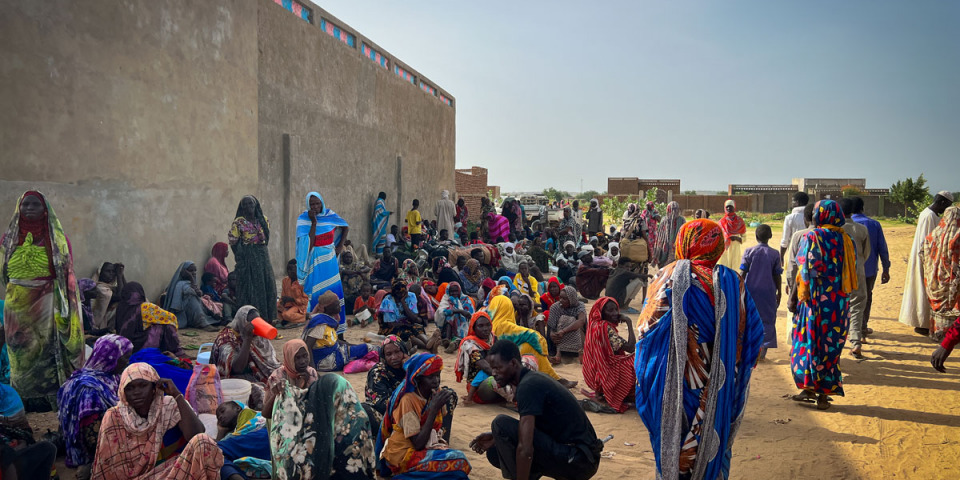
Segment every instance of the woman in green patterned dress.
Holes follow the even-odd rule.
[[[72,254],[70,244],[54,211],[41,193],[29,190],[19,200],[13,217],[6,232],[0,241],[0,255],[3,261],[1,279],[6,286],[6,300],[4,306],[4,332],[10,359],[11,384],[20,394],[28,412],[50,411],[57,408],[56,397],[59,388],[84,361],[83,333],[78,290],[72,262]]]

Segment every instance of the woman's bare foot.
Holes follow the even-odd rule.
[[[572,389],[576,387],[578,383],[577,381],[572,381],[562,378],[561,377],[558,381],[560,384],[569,389]]]
[[[851,355],[858,359],[863,359],[864,357],[862,354],[861,348],[857,347],[859,348],[856,348],[851,351]]]
[[[554,357],[548,357],[549,362],[553,365],[558,365],[561,363],[561,359],[559,353]]]
[[[442,339],[439,331],[434,331],[433,335],[429,339],[426,344],[425,349],[432,353],[437,354],[437,349]]]

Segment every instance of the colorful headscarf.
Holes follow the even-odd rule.
[[[723,231],[717,223],[708,219],[696,219],[683,225],[677,235],[675,255],[677,260],[686,259],[691,261],[691,271],[699,281],[708,295],[712,295],[713,270],[722,255],[725,248]]]
[[[238,405],[241,411],[238,416],[236,428],[230,435],[237,436],[252,433],[266,427],[268,421],[262,416],[261,412],[248,408],[246,404],[235,400],[231,402]]]
[[[475,330],[475,324],[480,318],[485,318],[493,323],[488,313],[484,311],[480,311],[473,314],[470,320],[468,334],[461,340],[459,351],[454,368],[457,383],[462,382],[462,380],[467,373],[467,368],[469,368],[469,356],[472,350],[478,348],[484,351],[489,350],[492,343],[496,340],[496,336],[491,332],[490,338],[484,339],[477,336]]]
[[[73,373],[70,378],[60,389],[58,393],[59,417],[60,425],[64,435],[66,450],[66,463],[70,467],[92,463],[92,452],[87,452],[83,445],[83,436],[80,430],[82,421],[94,415],[100,415],[118,403],[119,376],[115,373],[119,359],[131,352],[134,346],[131,341],[119,335],[109,334],[98,339],[94,345],[92,353],[83,368]]]
[[[505,296],[499,295],[492,298],[486,310],[491,318],[493,333],[497,338],[508,340],[519,346],[525,343],[529,344],[536,352],[543,355],[547,353],[546,341],[534,330],[516,324],[516,314],[511,299]]]
[[[151,365],[142,362],[130,364],[121,374],[118,391],[119,402],[117,406],[118,411],[127,430],[141,434],[150,432],[154,433],[156,442],[160,444],[163,436],[168,428],[180,420],[176,402],[171,398],[165,401],[163,393],[159,386],[155,387],[155,397],[151,404],[147,418],[141,417],[129,403],[125,395],[125,387],[135,380],[145,380],[158,385],[160,379],[156,371]]]
[[[856,264],[856,251],[852,240],[845,230],[841,228],[845,223],[845,217],[838,203],[832,200],[821,200],[815,204],[813,220],[815,228],[805,234],[801,242],[805,239],[810,245],[808,250],[818,250],[823,253],[838,247],[836,238],[830,238],[838,236],[842,239],[842,254],[843,264],[841,284],[842,291],[848,294],[858,288],[858,282]],[[810,283],[815,275],[811,275],[811,266],[805,257],[799,257],[798,261],[797,284],[799,301],[804,301],[810,298]]]
[[[466,261],[464,268],[464,275],[468,281],[475,285],[480,283],[482,280],[482,275],[483,273],[480,268],[480,264],[478,260],[472,258]]]
[[[960,207],[949,207],[945,211],[938,225],[925,240],[923,249],[924,267],[924,282],[931,306],[934,311],[940,313],[960,309]]]
[[[376,445],[376,452],[381,452],[385,441],[393,432],[396,421],[393,417],[393,413],[403,395],[412,392],[416,389],[416,381],[419,377],[431,375],[442,370],[443,362],[440,356],[428,353],[419,353],[404,361],[405,380],[397,388],[392,395],[385,411]]]

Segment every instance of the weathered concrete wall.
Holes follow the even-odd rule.
[[[127,0],[50,1],[0,0],[0,152],[0,211],[5,225],[21,192],[35,187],[49,196],[72,242],[78,275],[89,276],[102,260],[121,261],[127,265],[127,277],[143,282],[149,296],[157,296],[181,260],[206,261],[213,241],[224,240],[241,195],[257,191],[257,4],[251,1],[223,2],[189,2],[174,0]]]
[[[281,271],[286,259],[294,257],[294,227],[296,218],[305,208],[305,195],[310,191],[320,191],[330,207],[351,224],[350,237],[357,246],[371,243],[370,217],[377,192],[386,191],[388,208],[395,213],[390,222],[396,225],[409,210],[412,199],[420,198],[422,215],[430,220],[442,188],[454,192],[455,110],[361,55],[359,51],[324,33],[318,26],[303,22],[269,0],[258,0],[259,20],[259,197],[267,215],[276,220],[271,256],[275,269]],[[284,153],[284,134],[290,136],[288,155]],[[398,173],[398,156],[402,157],[402,167]],[[398,205],[398,184],[403,186]]]

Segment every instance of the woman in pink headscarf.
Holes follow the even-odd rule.
[[[213,245],[211,256],[204,268],[204,272],[210,273],[214,275],[214,289],[219,295],[223,290],[226,287],[229,271],[226,266],[225,261],[229,253],[229,248],[227,244],[223,242],[218,242]]]

